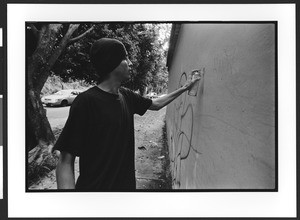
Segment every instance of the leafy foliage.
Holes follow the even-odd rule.
[[[73,80],[77,79],[84,80],[90,83],[97,83],[96,73],[90,62],[89,55],[89,51],[92,44],[97,40],[104,37],[113,38],[117,39],[124,43],[129,55],[130,59],[133,65],[130,79],[123,85],[133,90],[138,90],[143,94],[146,88],[153,91],[161,92],[167,88],[167,71],[165,66],[166,54],[166,49],[163,47],[168,40],[170,29],[170,24],[155,24],[133,23],[99,23],[95,24],[89,23],[86,24],[81,24],[78,29],[76,35],[79,35],[84,32],[92,26],[94,26],[93,34],[87,36],[74,43],[68,45],[61,57],[57,61],[52,70],[54,74],[59,76],[65,81]],[[166,35],[162,37],[161,32],[163,29]],[[63,27],[61,36],[63,36],[64,29]]]

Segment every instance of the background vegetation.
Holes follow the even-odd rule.
[[[170,31],[171,24],[154,24],[132,23],[109,23],[105,24],[84,24],[79,27],[77,31],[79,35],[94,26],[93,33],[75,43],[68,46],[53,67],[51,71],[52,75],[60,76],[65,83],[71,79],[76,80],[84,80],[88,83],[93,84],[97,82],[95,71],[90,64],[89,51],[92,44],[97,40],[104,37],[114,38],[123,42],[129,54],[129,57],[133,64],[133,70],[130,79],[123,85],[133,90],[138,90],[142,94],[149,90],[159,93],[166,91],[167,83],[167,74],[166,63],[167,47]]]

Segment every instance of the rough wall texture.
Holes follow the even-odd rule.
[[[271,24],[185,24],[181,27],[171,63],[169,81],[169,92],[173,91],[181,86],[187,79],[187,73],[194,69],[205,67],[206,71],[204,79],[198,88],[197,96],[188,96],[187,91],[167,107],[167,128],[173,183],[173,188],[192,189],[273,189],[275,185],[275,37],[275,26]]]

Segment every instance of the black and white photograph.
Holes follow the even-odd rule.
[[[295,65],[295,38],[294,7],[290,4],[231,5],[205,4],[183,5],[178,4],[146,5],[97,4],[65,5],[50,4],[16,5],[9,4],[7,9],[9,27],[7,36],[8,48],[8,134],[8,208],[9,217],[211,217],[223,217],[294,216],[296,209],[292,198],[296,195],[295,168],[296,162],[295,133],[290,130],[295,122],[295,113],[293,109]],[[45,203],[52,204],[52,209],[64,206],[59,212],[48,212]],[[29,201],[37,200],[34,213],[28,205]],[[22,134],[17,138],[12,136],[12,132]],[[154,204],[157,210],[153,212],[149,207]],[[288,105],[290,113],[283,115]]]
[[[255,22],[251,23],[81,23],[57,23],[27,22],[26,27],[27,84],[26,91],[26,148],[28,152],[28,171],[27,176],[29,189],[54,189],[86,191],[134,191],[138,189],[153,190],[226,189],[276,190],[276,159],[277,149],[276,135],[276,81],[277,77],[276,56],[276,23]]]

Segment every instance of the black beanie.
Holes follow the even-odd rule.
[[[92,46],[90,50],[90,55],[91,61],[97,72],[100,81],[101,81],[112,71],[121,63],[121,61],[125,59],[127,54],[124,44],[119,41],[115,39],[106,38],[102,38],[98,40],[92,45]]]

